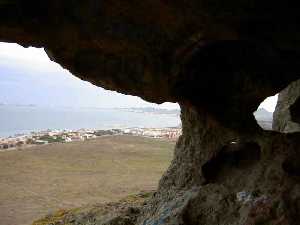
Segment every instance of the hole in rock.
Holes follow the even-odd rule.
[[[297,80],[292,82],[287,86],[287,87],[280,91],[279,95],[278,96],[278,101],[276,105],[276,109],[273,114],[273,120],[272,129],[279,132],[286,133],[290,133],[299,132],[300,130],[300,99],[299,101],[300,95],[300,79]]]
[[[68,209],[88,204],[116,201],[128,195],[145,191],[155,190],[159,179],[170,163],[176,139],[181,133],[179,114],[180,110],[177,104],[166,103],[162,105],[158,105],[146,102],[137,97],[122,95],[116,92],[107,91],[77,78],[57,64],[49,60],[43,49],[30,48],[26,49],[16,44],[0,43],[0,178],[0,217],[3,224],[31,224],[35,220],[61,208]],[[14,213],[17,208],[19,213]]]
[[[272,130],[273,120],[273,113],[275,110],[278,98],[278,94],[266,98],[259,106],[257,110],[253,113],[257,122],[259,126],[265,130]]]
[[[243,169],[253,165],[256,161],[260,160],[261,154],[260,146],[254,142],[240,142],[234,141],[229,144],[225,146],[219,151],[217,155],[210,160],[205,164],[203,165],[202,170],[203,174],[205,178],[208,183],[215,182],[224,174],[230,173],[230,171],[238,169]]]

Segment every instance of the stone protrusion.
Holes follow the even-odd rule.
[[[273,130],[274,130],[285,133],[295,132],[299,132],[300,130],[299,116],[300,114],[299,108],[300,96],[300,80],[296,80],[298,81],[293,82],[287,87],[279,93],[276,108],[273,114]]]

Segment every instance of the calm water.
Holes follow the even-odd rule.
[[[70,129],[75,130],[83,128],[98,129],[123,128],[126,127],[165,127],[178,126],[180,122],[180,117],[173,115],[159,115],[140,113],[129,112],[111,109],[95,109],[83,108],[79,109],[69,108],[55,108],[20,106],[0,106],[0,137],[7,137],[11,135],[26,133],[33,131],[37,131],[49,129]]]

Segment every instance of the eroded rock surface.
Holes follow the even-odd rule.
[[[300,157],[299,146],[300,133],[285,135],[270,131],[263,131],[258,129],[256,133],[251,135],[246,135],[224,127],[212,119],[200,113],[183,107],[182,120],[187,127],[183,127],[183,136],[179,139],[175,151],[175,157],[170,168],[161,180],[159,190],[152,202],[144,212],[145,214],[141,217],[140,224],[146,225],[163,224],[185,224],[189,225],[200,224],[230,225],[279,224],[297,224],[299,217],[300,186],[299,181]]]
[[[300,80],[291,83],[289,86],[279,93],[278,98],[278,103],[277,103],[273,118],[273,130],[274,130],[286,133],[293,132],[300,132],[300,121],[299,116],[300,118]]]
[[[279,2],[269,2],[241,0],[216,1],[206,0],[173,1],[161,0],[130,1],[118,0],[97,1],[93,0],[80,1],[66,0],[38,1],[34,0],[1,0],[0,5],[0,40],[19,43],[25,46],[44,46],[51,59],[59,63],[77,76],[105,88],[128,94],[138,95],[147,100],[158,103],[166,101],[180,102],[182,110],[183,134],[177,144],[172,164],[161,180],[157,193],[146,207],[142,208],[134,223],[146,225],[173,224],[230,225],[278,224],[283,225],[294,225],[298,223],[300,214],[299,191],[299,133],[287,134],[264,131],[257,125],[253,113],[264,99],[279,92],[293,81],[299,79],[300,64],[300,32],[299,28],[300,14],[292,1]],[[300,114],[295,113],[299,107],[295,104],[292,117],[298,119]]]

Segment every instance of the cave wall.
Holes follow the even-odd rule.
[[[290,108],[291,120],[296,123],[300,124],[300,97],[298,97],[296,101],[292,104]],[[299,128],[298,132],[300,130]]]
[[[287,87],[279,93],[278,97],[278,101],[273,116],[273,130],[286,133],[291,132],[300,132],[300,122],[299,118],[300,112],[299,104],[300,100],[300,80],[298,80],[293,82]]]
[[[135,223],[144,225],[175,224],[236,225],[271,224],[296,225],[300,215],[299,172],[299,133],[285,134],[262,130],[255,121],[253,113],[264,99],[279,92],[293,81],[299,79],[300,45],[299,14],[294,2],[290,1],[269,4],[269,2],[241,0],[229,0],[225,2],[206,0],[173,1],[161,0],[130,1],[118,0],[101,1],[97,0],[75,1],[0,0],[0,41],[15,42],[25,46],[44,47],[49,57],[80,78],[102,87],[128,94],[137,95],[149,101],[160,103],[166,101],[178,102],[181,106],[183,134],[177,142],[173,161],[161,180],[157,192],[148,205],[143,208]],[[298,110],[293,110],[293,118],[299,118]]]
[[[259,131],[251,135],[243,134],[224,127],[206,115],[184,107],[182,108],[183,134],[178,141],[175,151],[175,157],[170,167],[161,180],[158,191],[148,206],[146,206],[138,224],[148,225],[159,224],[179,224],[192,225],[196,224],[231,225],[253,225],[264,224],[273,225],[277,224],[284,225],[293,225],[298,223],[299,217],[300,189],[299,178],[300,160],[299,143],[300,133],[286,135],[270,131]]]

